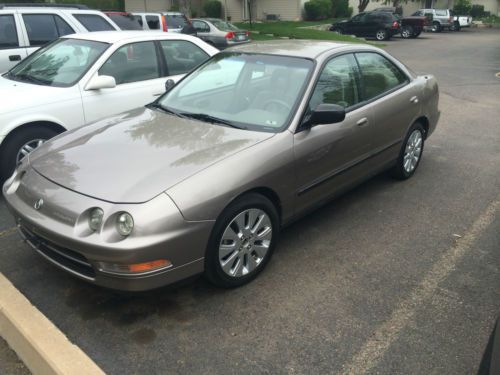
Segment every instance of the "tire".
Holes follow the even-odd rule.
[[[432,24],[431,31],[434,32],[438,33],[442,31],[442,28],[440,23],[436,21],[435,20]]]
[[[13,173],[18,161],[17,158],[22,148],[26,145],[33,149],[37,147],[42,143],[58,134],[59,133],[49,128],[41,127],[28,127],[17,131],[5,140],[0,153],[0,182],[5,181]]]
[[[214,285],[225,288],[232,288],[241,286],[251,281],[265,268],[271,257],[279,237],[279,217],[276,208],[270,200],[260,194],[250,193],[239,198],[229,205],[219,216],[216,222],[207,247],[205,259],[205,277]]]
[[[458,21],[454,21],[450,27],[450,31],[454,31],[456,32],[460,31],[460,25]]]
[[[419,122],[415,122],[409,130],[402,145],[396,164],[390,172],[393,177],[400,180],[405,180],[411,177],[417,169],[423,154],[425,139],[425,129]],[[416,155],[417,159],[413,159]],[[418,138],[421,141],[418,143]]]
[[[417,38],[421,33],[421,31],[417,31],[419,32],[414,32],[412,36],[412,38]]]
[[[401,37],[405,39],[408,39],[413,37],[414,33],[413,28],[410,26],[406,26],[402,28],[401,33]]]
[[[376,40],[381,41],[387,40],[389,37],[389,36],[388,32],[384,29],[379,29],[375,34],[375,36]]]

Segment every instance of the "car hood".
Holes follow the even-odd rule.
[[[65,88],[46,86],[10,80],[0,76],[0,96],[1,100],[0,109],[0,114],[21,110],[31,107],[44,105],[55,102],[61,102],[69,99],[67,96],[69,92]]]
[[[149,200],[181,181],[203,169],[237,152],[273,136],[273,134],[236,129],[189,119],[184,119],[146,108],[135,110],[111,117],[66,133],[46,143],[30,155],[30,164],[38,173],[57,184],[82,194],[110,202],[119,203],[141,203]]]

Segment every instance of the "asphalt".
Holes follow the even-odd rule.
[[[442,116],[437,130],[425,145],[424,157],[415,176],[406,182],[395,182],[385,175],[378,176],[285,229],[282,240],[266,270],[251,284],[235,290],[219,290],[199,279],[182,286],[139,295],[121,295],[85,284],[53,268],[37,256],[10,230],[13,224],[0,200],[0,270],[51,320],[109,374],[173,373],[178,374],[333,374],[337,373],[404,374],[472,374],[477,372],[500,306],[500,79],[494,77],[500,70],[500,30],[473,30],[456,33],[423,34],[416,40],[393,39],[385,48],[417,72],[435,74],[440,84]]]

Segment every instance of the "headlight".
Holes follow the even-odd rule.
[[[121,236],[129,236],[132,231],[134,226],[134,222],[132,216],[128,213],[124,212],[124,213],[119,214],[117,220],[117,230]]]
[[[104,213],[102,209],[98,208],[94,208],[90,213],[89,220],[89,227],[94,231],[98,231],[101,227]]]

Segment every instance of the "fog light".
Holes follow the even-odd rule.
[[[117,229],[120,235],[125,236],[129,236],[132,231],[134,226],[134,222],[132,216],[128,213],[124,212],[119,215],[117,219]]]
[[[160,270],[169,268],[173,265],[169,260],[165,259],[156,260],[142,263],[130,264],[117,264],[104,262],[100,262],[100,270],[104,272],[113,274],[122,275],[126,275],[141,274]]]
[[[101,227],[104,213],[102,209],[98,208],[94,208],[90,213],[89,218],[89,227],[94,231],[98,231]]]

